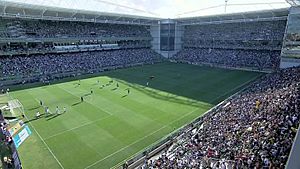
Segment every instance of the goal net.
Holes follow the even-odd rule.
[[[18,117],[24,114],[24,109],[22,103],[17,99],[15,99],[8,93],[4,94],[0,94],[0,109],[1,109],[4,116],[7,117]]]
[[[19,100],[17,99],[13,99],[15,100],[9,100],[8,103],[8,107],[11,113],[12,117],[18,117],[24,114],[24,110],[23,106]]]

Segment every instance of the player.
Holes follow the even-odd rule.
[[[81,97],[81,102],[85,101],[84,100],[82,96]]]
[[[91,89],[90,93],[93,94],[93,89]]]
[[[2,94],[4,94],[4,89],[1,90]]]
[[[43,103],[41,99],[40,102],[40,106],[43,106]]]
[[[98,79],[97,82],[98,86],[100,83],[100,81]]]
[[[41,115],[39,111],[38,111],[35,116],[37,119],[40,118]]]
[[[60,107],[56,106],[56,114],[59,114],[60,113],[59,108]]]
[[[117,82],[116,87],[119,88],[119,84]]]
[[[45,107],[45,113],[46,115],[50,114],[49,108],[47,107]]]
[[[146,86],[149,86],[149,82],[147,80]]]
[[[130,88],[127,89],[127,93],[129,96],[130,92]]]
[[[63,107],[63,113],[66,113],[67,109],[66,111],[66,107]]]
[[[6,93],[8,94],[10,90],[11,89],[7,88]]]

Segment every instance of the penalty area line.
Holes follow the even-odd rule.
[[[103,118],[100,118],[96,120],[84,123],[83,124],[69,129],[62,131],[50,136],[45,138],[44,140],[47,140],[56,136],[63,134],[67,132],[72,131],[85,126],[101,121],[111,117],[113,116],[109,116],[109,115]]]
[[[35,131],[38,136],[43,143],[46,147],[50,153],[54,158],[62,169],[64,169],[63,165],[61,163],[58,159],[54,154],[53,152],[45,141],[38,132],[35,128],[31,122],[29,122],[29,123],[34,131]],[[25,119],[26,118],[28,120],[27,116],[26,116],[24,112]]]

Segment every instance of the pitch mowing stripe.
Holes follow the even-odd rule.
[[[54,154],[48,145],[38,132],[30,121],[29,122],[29,123],[40,139],[43,143],[54,158],[62,169],[64,169],[63,165],[62,165],[58,159]],[[29,120],[25,114],[24,112],[25,119],[26,118],[28,120]]]
[[[50,109],[49,107],[48,111],[49,109],[50,114],[54,114]],[[35,100],[39,103],[41,102],[39,100],[35,98]],[[46,106],[43,106],[44,109]]]
[[[135,144],[150,136],[163,129],[167,127],[173,123],[180,120],[189,115],[195,112],[201,108],[197,108],[188,113],[183,116],[182,117],[172,121],[162,127],[147,135],[141,138],[126,146],[103,158],[90,165],[84,168],[87,169],[99,163],[100,162],[101,162],[120,152],[129,147],[130,147]]]
[[[246,85],[253,81],[259,77],[261,76],[256,76],[254,77],[238,86],[228,91],[223,94],[212,100],[212,102],[214,102],[221,98],[222,97],[227,96],[225,95],[229,94],[242,87],[244,88],[248,87],[244,85]],[[244,86],[246,87],[243,87]]]
[[[97,105],[95,105],[86,100],[83,102],[85,102],[93,106],[98,108],[102,111],[110,115],[114,115],[112,113],[103,109]],[[65,89],[61,87],[58,87],[61,89],[74,96],[80,98],[80,97],[75,95],[66,89]]]
[[[105,117],[104,118],[100,118],[96,120],[85,123],[76,127],[70,128],[72,129],[65,130],[56,134],[50,136],[45,138],[44,140],[47,140],[54,137],[65,133],[70,131],[75,130],[82,127],[92,124],[96,122],[104,120],[113,116],[110,116],[112,115]]]

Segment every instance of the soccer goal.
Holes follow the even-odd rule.
[[[4,94],[0,94],[0,108],[2,111],[4,116],[7,117],[18,117],[24,114],[24,108],[22,104],[18,99],[15,99],[8,93]]]
[[[11,113],[12,117],[18,117],[24,114],[24,108],[22,104],[18,99],[13,99],[15,100],[9,100],[8,102],[8,106]]]

